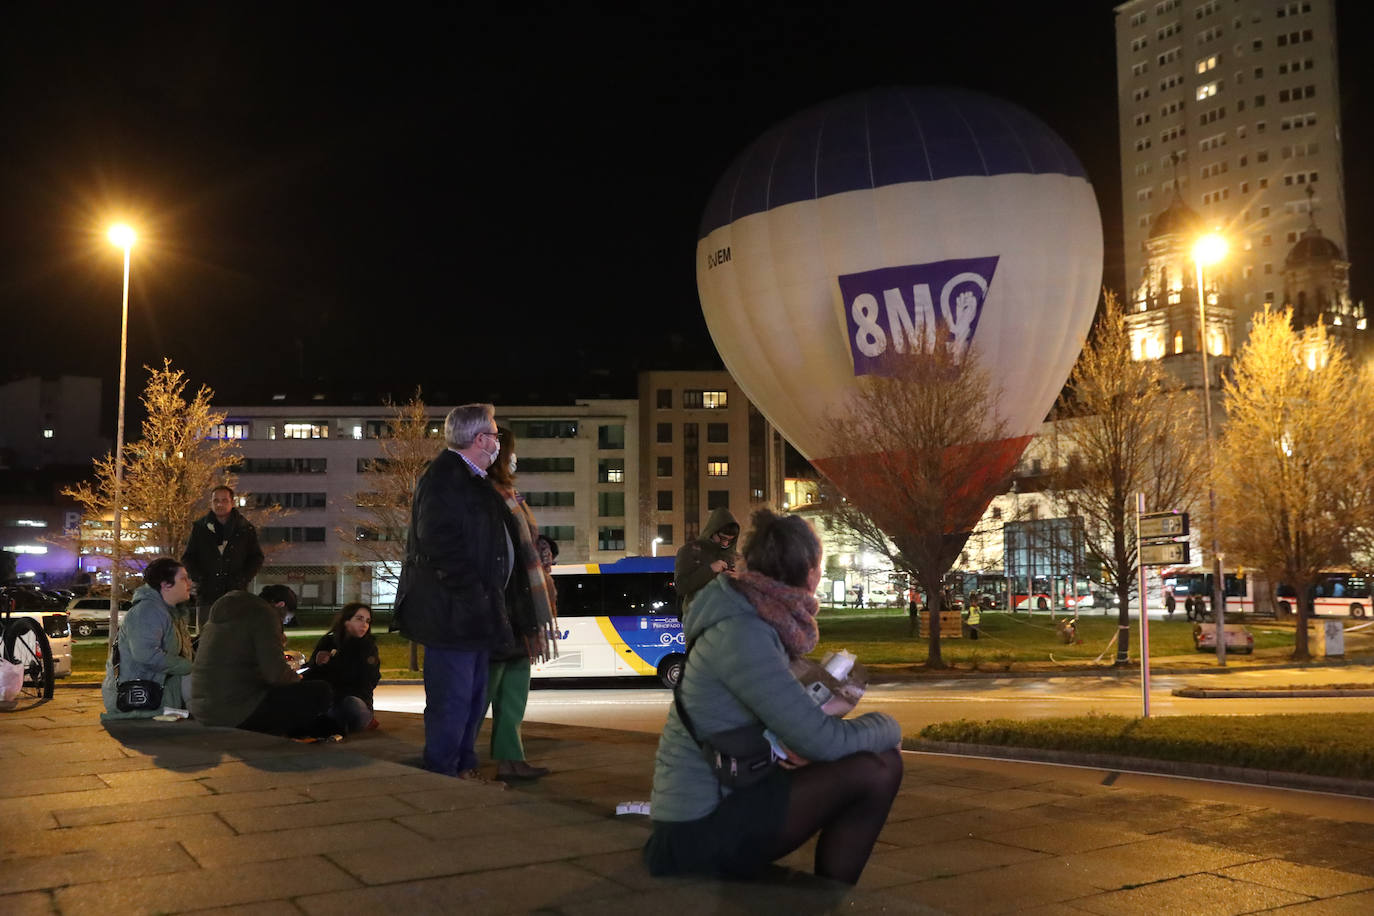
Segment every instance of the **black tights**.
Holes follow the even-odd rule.
[[[832,762],[808,764],[793,772],[787,813],[770,858],[773,862],[798,848],[819,831],[814,868],[816,875],[852,884],[857,883],[884,824],[902,779],[903,767],[900,751],[894,749],[876,753],[857,753]]]

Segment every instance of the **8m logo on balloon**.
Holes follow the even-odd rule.
[[[843,300],[855,375],[884,373],[883,357],[890,346],[897,353],[930,352],[937,341],[954,345],[956,357],[961,356],[973,341],[999,257],[990,256],[884,268],[840,276],[838,280]]]

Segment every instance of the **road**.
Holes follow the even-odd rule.
[[[1023,677],[960,679],[871,685],[859,711],[881,710],[894,716],[908,735],[933,722],[958,719],[1039,718],[1095,713],[1137,715],[1142,711],[1139,679],[1079,676],[1036,678]],[[1234,687],[1284,686],[1302,684],[1363,683],[1374,687],[1374,666],[1351,666],[1340,668],[1264,671],[1233,671],[1225,675],[1156,675],[1152,677],[1151,706],[1152,715],[1250,715],[1270,713],[1374,712],[1374,697],[1263,699],[1192,699],[1171,696],[1172,689],[1187,684]],[[653,733],[660,731],[672,696],[665,688],[640,683],[587,687],[566,681],[556,687],[537,683],[525,715],[529,721],[612,728]],[[380,686],[375,697],[379,709],[420,713],[424,709],[422,686]]]

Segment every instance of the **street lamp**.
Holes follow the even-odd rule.
[[[115,449],[115,472],[110,607],[109,644],[113,647],[117,638],[119,602],[119,570],[121,555],[123,443],[124,439],[124,410],[126,379],[127,333],[128,300],[131,250],[136,240],[136,233],[129,225],[120,223],[110,227],[108,237],[113,244],[123,249],[124,260],[119,376],[117,407],[117,431]]]
[[[1207,347],[1206,298],[1203,286],[1203,268],[1217,263],[1225,257],[1227,248],[1224,238],[1214,232],[1201,236],[1196,242],[1192,251],[1195,264],[1200,333],[1201,366],[1203,377],[1205,431],[1208,463],[1208,494],[1214,579],[1212,599],[1215,619],[1218,665],[1226,665],[1225,612],[1222,562],[1218,547],[1216,502],[1214,482],[1215,468],[1212,435],[1212,408]]]
[[[664,538],[660,536],[661,537],[656,537],[652,540],[651,545],[652,556],[657,557],[658,545],[664,542]]]

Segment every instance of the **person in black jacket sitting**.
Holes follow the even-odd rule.
[[[371,633],[371,609],[362,602],[345,604],[314,650],[302,677],[327,681],[334,690],[334,704],[329,714],[348,733],[377,727],[373,714],[374,690],[380,678],[379,654],[377,645]]]

